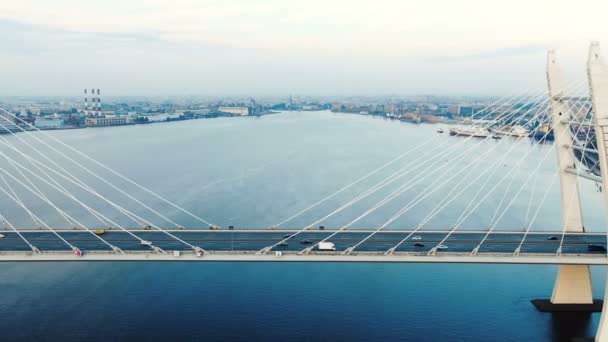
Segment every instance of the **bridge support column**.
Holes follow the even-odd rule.
[[[566,94],[566,83],[561,69],[556,60],[555,51],[549,51],[547,62],[547,76],[549,92],[551,103],[551,116],[559,171],[562,217],[562,230],[569,232],[583,232],[584,228],[577,175],[567,172],[569,168],[575,169],[575,158],[571,149],[572,143],[572,138],[570,134],[570,123],[571,117],[568,102],[563,99]],[[558,274],[550,303],[555,305],[562,304],[589,304],[593,303],[590,271],[587,265],[560,265]]]
[[[607,147],[608,143],[608,69],[602,57],[598,43],[592,43],[589,52],[587,67],[592,103],[595,116],[594,118],[596,141],[601,172],[605,214],[608,215],[608,151]],[[596,336],[596,341],[608,342],[608,285],[604,300],[603,312]]]
[[[590,271],[588,265],[560,265],[551,300],[551,304],[592,304],[593,300]]]

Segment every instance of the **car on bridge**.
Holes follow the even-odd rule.
[[[336,251],[336,248],[334,243],[330,242],[319,242],[318,247],[319,250],[322,251]]]
[[[591,252],[606,252],[607,250],[605,246],[597,244],[589,244],[588,246],[588,250]]]

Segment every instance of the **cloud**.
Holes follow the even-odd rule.
[[[18,83],[0,84],[0,92],[17,93],[70,92],[82,83],[95,83],[120,93],[166,92],[245,93],[255,92],[314,93],[417,93],[467,91],[508,91],[519,82],[527,84],[543,77],[544,51],[545,47],[560,47],[560,57],[568,67],[583,67],[587,41],[608,35],[602,11],[587,11],[591,6],[561,6],[555,1],[514,0],[500,3],[476,0],[447,1],[353,0],[262,0],[258,1],[242,0],[116,0],[94,1],[66,0],[22,0],[0,2],[0,38],[4,45],[0,66],[6,77],[20,79]],[[591,0],[597,7],[602,7],[602,1]]]
[[[539,55],[546,55],[549,48],[545,46],[535,45],[529,45],[527,46],[518,46],[499,49],[485,50],[473,53],[458,55],[437,56],[425,59],[430,62],[471,62],[490,59],[493,60],[504,58],[527,56],[532,55],[538,56]]]

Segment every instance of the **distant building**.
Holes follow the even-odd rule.
[[[196,109],[186,110],[185,112],[189,112],[196,115],[207,115],[210,113],[210,109],[206,108],[202,108],[204,109]],[[183,113],[183,112],[181,113],[182,115]]]
[[[435,111],[439,110],[439,106],[435,104],[429,103],[430,104],[425,104],[426,107],[430,110]]]
[[[23,124],[27,126],[28,124],[31,125],[35,125],[36,117],[32,116],[20,116],[19,119],[14,121],[18,121],[19,124]]]
[[[450,114],[456,115],[460,115],[460,106],[448,106],[447,109],[447,113]]]
[[[219,107],[218,109],[220,112],[233,114],[236,115],[245,116],[249,115],[249,108],[247,107]]]
[[[136,112],[129,112],[126,116],[126,123],[128,123],[128,124],[137,122],[137,121],[139,117]]]
[[[95,127],[107,126],[124,125],[128,124],[127,119],[129,119],[125,116],[108,116],[106,117],[91,117],[86,119],[86,126]]]
[[[64,120],[62,119],[50,118],[45,118],[39,117],[34,123],[35,127],[40,128],[48,129],[51,128],[58,128],[64,125]]]
[[[460,108],[460,112],[459,114],[463,116],[472,116],[473,114],[473,107],[467,106],[461,106]]]

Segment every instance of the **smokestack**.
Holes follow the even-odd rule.
[[[100,115],[101,115],[101,106],[100,93],[100,89],[97,89],[97,114]]]
[[[84,92],[84,111],[83,111],[86,116],[88,113],[88,109],[87,94],[87,90],[85,87]]]

